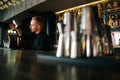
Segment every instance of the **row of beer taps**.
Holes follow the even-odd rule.
[[[97,6],[87,6],[80,9],[77,10],[79,11],[71,12],[64,12],[64,13],[58,16],[57,25],[58,30],[59,34],[58,44],[56,56],[59,57],[68,57],[73,58],[90,57],[100,57],[106,55],[113,54],[113,49],[111,41],[111,38],[108,37],[109,31],[106,30],[106,25],[102,25],[102,22],[98,14],[98,10]],[[62,18],[61,16],[62,15]]]

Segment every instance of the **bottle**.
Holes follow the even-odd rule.
[[[114,1],[113,4],[113,8],[115,12],[119,10],[119,6],[117,1]]]
[[[109,16],[108,23],[107,24],[112,28],[113,28],[113,24],[114,22],[111,17],[112,16]]]
[[[110,2],[111,1],[108,1],[107,6],[107,12],[111,12],[112,10],[112,6]]]
[[[119,26],[119,19],[117,14],[115,14],[115,22],[114,20],[115,26],[113,27],[118,28]]]
[[[103,44],[103,51],[104,55],[108,55],[113,54],[114,51],[113,48],[112,40],[111,35],[111,27],[110,29],[109,25],[104,25],[102,31],[103,29],[103,34],[102,38]]]

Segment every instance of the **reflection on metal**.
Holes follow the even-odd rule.
[[[20,62],[21,58],[22,50],[11,50],[11,48],[1,48],[3,49],[3,53],[0,53],[4,55],[6,63],[5,61],[6,65],[6,67],[10,68],[11,70],[11,67],[18,66]]]
[[[93,5],[101,3],[108,2],[110,0],[99,0],[97,1],[85,4],[78,6],[67,9],[60,11],[59,11],[54,14],[59,14],[70,11],[76,10],[81,8],[87,6]]]
[[[20,2],[26,1],[24,0],[0,0],[0,10],[3,10],[9,8],[9,7],[14,6],[18,4],[20,4]]]
[[[15,60],[16,56],[16,53],[15,55],[16,51],[11,51],[11,49],[9,48],[4,48],[3,53],[5,56],[7,60],[6,61],[6,65],[7,67],[11,67],[14,66],[16,59]]]

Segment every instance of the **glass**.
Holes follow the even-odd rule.
[[[8,48],[10,47],[10,41],[8,40],[3,40],[3,47]]]

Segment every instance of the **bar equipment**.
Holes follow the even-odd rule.
[[[71,48],[70,50],[71,46],[70,48],[71,44],[71,39],[70,34],[72,25],[71,24],[71,17],[72,19],[71,14],[70,12],[66,12],[64,13],[64,17],[63,24],[65,25],[64,30],[64,56],[69,57],[70,56],[70,52]]]
[[[80,39],[81,45],[81,50],[82,56],[88,57],[92,57],[101,56],[102,54],[102,38],[101,40],[102,36],[101,29],[102,25],[101,27],[100,24],[98,20],[99,20],[98,17],[98,12],[96,12],[97,10],[96,6],[88,6],[83,8],[82,9],[82,13],[83,13],[82,15],[80,28],[81,40]]]
[[[63,27],[62,22],[58,22],[57,25],[59,33],[58,46],[56,56],[58,57],[62,57],[63,53],[63,49],[64,51],[63,46],[64,48],[63,43]]]
[[[72,17],[71,15],[72,19],[71,18],[72,22],[71,20],[72,24],[72,29],[70,35],[71,33],[71,51],[70,54],[71,52],[70,57],[73,58],[77,58],[78,51],[77,42],[77,26],[78,28],[77,23],[77,14],[76,13],[72,13]]]
[[[106,26],[105,28],[103,27],[107,25],[101,25],[105,23],[101,23],[100,15],[99,14],[101,13],[98,13],[98,9],[97,5],[93,5],[91,6],[87,6],[83,7],[80,15],[78,13],[80,9],[75,10],[77,11],[72,11],[64,12],[63,17],[63,18],[62,22],[58,22],[56,26],[61,27],[62,33],[59,28],[59,31],[63,35],[59,35],[58,46],[57,52],[56,56],[59,57],[63,57],[61,56],[68,57],[69,57],[73,59],[75,58],[90,57],[100,57],[106,54],[112,54],[113,52],[112,41],[110,37],[110,31]],[[61,40],[60,38],[61,36]]]

